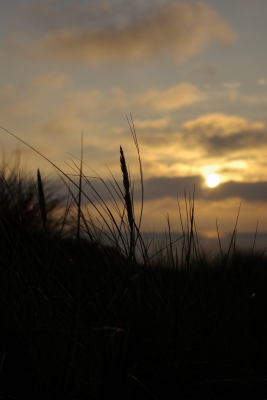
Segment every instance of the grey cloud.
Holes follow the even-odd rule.
[[[249,131],[243,131],[226,136],[217,136],[215,135],[204,139],[203,145],[208,153],[213,157],[222,155],[226,153],[238,151],[241,152],[247,149],[253,152],[253,148],[267,147],[267,132]]]
[[[221,86],[227,89],[235,89],[240,87],[241,85],[241,83],[239,82],[225,82],[227,83],[222,83]]]
[[[188,147],[190,145],[203,149],[208,157],[227,155],[228,159],[232,154],[248,152],[252,155],[253,151],[262,148],[267,147],[267,132],[263,122],[251,122],[243,118],[235,116],[228,116],[224,114],[207,114],[209,115],[204,115],[195,120],[185,122],[181,129],[181,136]]]
[[[263,201],[267,202],[267,181],[263,182],[242,182],[228,181],[230,182],[223,183],[212,189],[208,189],[208,188],[203,191],[203,198],[210,200],[221,200],[229,198],[239,198],[246,201],[253,202],[259,201]]]
[[[192,197],[195,186],[195,199],[203,199],[211,201],[222,200],[230,198],[239,198],[243,200],[252,202],[259,201],[267,201],[267,181],[263,182],[239,182],[231,181],[221,184],[216,187],[211,189],[203,185],[204,181],[204,178],[200,176],[184,176],[186,177],[168,178],[156,178],[150,179],[145,182],[145,198],[150,199],[157,199],[166,197],[181,198],[183,197],[186,189],[186,193],[190,193]]]
[[[201,183],[204,180],[199,176],[188,176],[186,177],[164,178],[165,177],[158,178],[154,178],[146,180],[144,186],[145,198],[150,199],[157,199],[167,197],[183,197],[185,192],[189,191],[193,194],[194,186],[196,188],[200,187]]]
[[[212,75],[216,74],[219,70],[219,67],[214,64],[210,63],[211,64],[197,64],[190,70],[191,74],[198,75]]]
[[[172,140],[171,131],[169,131],[165,130],[165,132],[163,131],[159,133],[150,131],[143,132],[138,134],[138,140],[141,144],[145,144],[145,145],[157,148],[161,146],[168,146],[172,144]]]
[[[157,127],[147,127],[141,128],[137,126],[138,138],[138,142],[139,140],[140,144],[144,144],[148,146],[156,147],[163,146],[167,146],[172,144],[173,136],[173,129],[170,124],[162,127],[161,126]]]
[[[101,29],[109,25],[112,20],[114,24],[129,20],[129,17],[136,17],[147,9],[147,3],[140,5],[137,7],[135,2],[129,2],[113,0],[101,0],[95,1],[81,0],[75,3],[70,0],[41,0],[29,7],[28,12],[32,19],[36,29],[48,29],[46,28],[55,29],[53,28],[72,26],[75,24],[80,26],[82,25],[86,26],[90,25],[92,29]]]
[[[196,191],[204,179],[199,176],[190,176],[188,177],[164,178],[153,178],[144,181],[144,198],[148,200],[160,199],[166,197],[173,197],[174,199],[183,197],[186,189],[186,193],[190,192],[192,195],[195,184]],[[104,202],[111,200],[111,195],[108,190],[100,179],[88,178],[90,184],[84,182],[84,187],[83,191],[86,196],[83,196],[84,203],[87,203],[89,197],[93,202],[96,195],[97,198],[96,191]],[[134,184],[134,200],[141,200],[141,188],[140,181],[136,180]],[[62,183],[57,187],[61,186],[60,193],[67,195],[67,189],[62,187]],[[113,193],[114,195],[114,191],[110,183],[105,179],[104,181]],[[124,192],[122,180],[118,182],[122,192]],[[73,186],[73,193],[78,196],[78,189]],[[71,177],[77,184],[78,186],[78,179]],[[114,184],[111,177],[111,182]],[[114,198],[117,198],[116,193]]]
[[[60,27],[72,26],[74,23],[78,25],[90,24],[90,26],[95,26],[101,22],[105,23],[105,17],[110,17],[110,13],[112,12],[114,7],[111,6],[111,2],[104,0],[100,0],[96,2],[88,2],[85,0],[81,0],[75,3],[68,0],[61,1],[63,0],[42,0],[35,3],[27,8],[27,13],[30,17],[33,23],[34,27],[37,31],[46,31],[49,29],[54,29]]]
[[[210,41],[217,41],[227,44],[232,42],[235,38],[235,33],[216,13],[204,3],[198,2],[190,4],[180,2],[176,3],[168,3],[154,8],[153,12],[147,11],[123,22],[115,24],[92,28],[91,25],[82,24],[68,25],[51,29],[47,35],[35,42],[28,54],[37,59],[50,58],[59,62],[69,62],[78,63],[83,62],[91,64],[107,61],[123,62],[144,59],[154,59],[167,54],[177,62],[183,61],[201,52]]]
[[[194,193],[195,200],[220,201],[232,198],[236,198],[251,202],[267,202],[267,181],[257,182],[241,182],[231,181],[221,184],[214,188],[209,188],[204,185],[204,178],[201,176],[185,176],[181,177],[168,178],[162,177],[148,179],[144,181],[144,200],[157,200],[169,197],[176,201],[177,197],[181,200],[184,198],[185,193],[192,198]],[[85,183],[83,191],[87,195],[83,197],[84,204],[88,203],[88,198],[96,204],[99,202],[107,202],[111,199],[111,195],[103,183],[99,179],[89,178],[88,179],[93,187]],[[134,185],[134,201],[141,201],[141,191],[140,182],[137,180]],[[67,195],[67,189],[62,187],[62,183],[57,183],[60,195]],[[108,180],[104,180],[107,185],[118,200],[118,197]],[[78,189],[72,186],[73,193],[78,196]],[[122,181],[118,181],[119,185],[123,193]],[[78,179],[72,177],[72,178],[78,185]],[[101,200],[97,197],[96,192],[101,196]],[[111,177],[111,182],[113,182]]]

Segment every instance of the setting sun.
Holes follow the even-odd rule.
[[[218,186],[219,182],[220,184],[220,179],[219,175],[215,174],[210,174],[206,179],[206,183],[208,187],[212,188]]]

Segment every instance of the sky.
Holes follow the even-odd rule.
[[[81,152],[81,131],[83,136],[84,175],[101,176],[104,180],[112,179],[108,168],[122,186],[119,151],[122,146],[134,185],[135,214],[138,220],[141,206],[140,178],[138,156],[126,117],[132,115],[138,141],[144,177],[144,193],[143,230],[161,232],[167,227],[166,216],[170,216],[172,231],[180,232],[180,224],[177,195],[184,213],[184,193],[192,195],[195,187],[195,216],[199,234],[207,238],[217,237],[216,218],[221,236],[227,236],[233,231],[241,199],[242,201],[237,230],[239,234],[254,234],[257,222],[260,235],[267,233],[267,79],[266,26],[267,0],[184,1],[98,0],[73,2],[66,0],[15,0],[1,2],[0,31],[0,125],[36,149],[66,173],[72,174]],[[38,166],[42,174],[58,181],[56,170],[45,160],[5,131],[0,129],[0,149],[10,161],[18,148],[21,152],[21,162],[35,177]],[[206,178],[215,173],[220,182],[214,189],[207,186]],[[100,179],[92,178],[100,191]],[[110,198],[106,192],[102,197],[107,204]]]

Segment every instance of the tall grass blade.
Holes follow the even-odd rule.
[[[189,238],[188,245],[186,263],[186,268],[189,268],[190,258],[191,256],[192,242],[194,238],[194,201],[195,185],[194,187],[192,205],[191,203],[191,199],[189,196],[189,212],[190,220],[189,218],[190,224],[189,223],[190,231],[190,233],[188,229],[188,232]]]
[[[141,224],[143,212],[144,194],[143,175],[141,159],[137,137],[133,120],[131,113],[131,121],[132,125],[131,125],[127,116],[127,120],[132,134],[138,154],[139,161],[139,165],[141,184],[141,206],[140,217],[138,227],[138,231],[140,231]]]
[[[258,222],[257,220],[255,235],[254,234],[254,238],[251,254],[252,257],[253,255],[254,249],[257,235],[258,227]]]
[[[219,232],[218,224],[217,221],[217,217],[216,220],[216,225],[217,233],[219,244],[221,256],[222,263],[223,261],[223,255],[221,243]]]
[[[236,236],[236,229],[239,217],[241,206],[242,200],[240,200],[240,202],[237,216],[234,229],[231,239],[227,254],[224,261],[224,265],[227,266],[228,261],[231,249],[234,242],[234,240]]]
[[[80,239],[80,229],[81,211],[81,204],[82,186],[82,176],[83,158],[83,131],[81,134],[81,157],[79,175],[79,190],[78,205],[78,209],[77,228],[77,241],[81,240]]]
[[[47,214],[45,197],[44,193],[42,180],[39,168],[37,171],[38,190],[39,200],[39,202],[41,213],[44,231],[46,232],[47,226]]]

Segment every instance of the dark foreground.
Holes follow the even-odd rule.
[[[73,215],[68,205],[59,223],[54,226],[52,212],[59,203],[45,194],[39,169],[36,187],[32,180],[22,181],[15,167],[8,176],[6,166],[0,167],[0,399],[52,400],[161,399],[267,399],[267,262],[265,257],[251,253],[239,254],[231,241],[227,255],[221,254],[219,262],[208,260],[201,251],[195,233],[194,202],[189,197],[180,247],[180,258],[176,256],[175,247],[170,245],[167,260],[168,268],[162,263],[151,267],[145,250],[143,254],[144,265],[137,265],[134,255],[137,246],[143,244],[134,215],[128,172],[122,148],[120,148],[120,160],[123,177],[123,192],[116,181],[112,186],[121,201],[121,211],[114,199],[113,208],[121,221],[117,224],[110,207],[99,198],[97,211],[100,228],[96,229],[95,220],[82,218],[81,195],[82,167],[79,171],[80,180],[78,200],[71,194],[77,212]],[[116,248],[104,247],[97,238],[104,233],[103,226],[109,226]],[[121,247],[118,239],[124,231],[132,239]],[[76,240],[64,239],[64,230],[73,231],[73,224],[76,235]],[[84,229],[91,240],[92,245],[81,239]],[[138,152],[137,138],[133,134]]]
[[[226,266],[208,267],[206,263],[180,271],[161,267],[142,267],[129,263],[117,250],[66,240],[54,241],[48,242],[33,240],[11,249],[2,241],[0,274],[1,324],[0,339],[1,355],[0,398],[25,399],[189,399],[195,398],[216,399],[263,399],[267,397],[267,266],[266,259],[260,257],[236,254]]]

